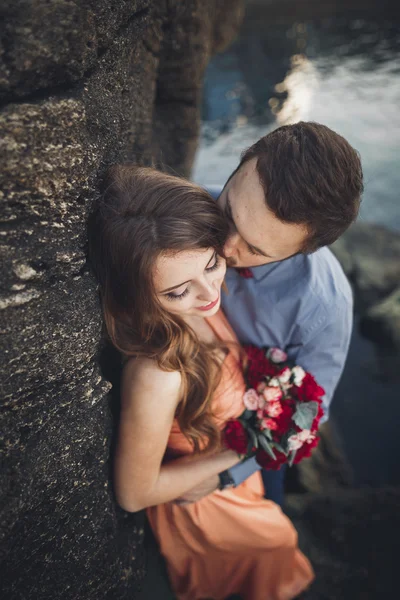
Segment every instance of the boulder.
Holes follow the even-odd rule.
[[[386,363],[386,372],[391,372],[398,377],[400,365],[400,286],[391,294],[378,303],[372,306],[363,317],[360,322],[360,330],[363,335],[377,344],[380,349],[380,353]]]
[[[356,309],[362,312],[392,293],[399,286],[400,276],[400,234],[385,227],[356,221],[344,235],[330,247],[340,262],[354,289]]]

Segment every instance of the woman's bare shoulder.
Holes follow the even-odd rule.
[[[145,395],[148,397],[159,397],[160,393],[164,396],[176,397],[177,401],[180,396],[182,381],[181,373],[178,371],[166,371],[160,368],[156,361],[152,359],[144,357],[135,357],[127,360],[123,368],[122,379],[122,399],[126,401],[132,398]]]

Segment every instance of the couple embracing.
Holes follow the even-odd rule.
[[[358,154],[345,139],[323,125],[305,122],[282,127],[259,140],[244,153],[240,163],[217,198],[192,183],[148,168],[122,165],[111,168],[104,193],[94,208],[89,223],[89,254],[100,286],[104,318],[108,336],[123,358],[121,410],[114,474],[116,500],[127,511],[145,510],[167,565],[171,584],[178,600],[221,600],[234,593],[246,600],[291,600],[308,587],[313,578],[312,566],[298,548],[296,531],[279,507],[282,497],[283,471],[261,473],[253,458],[245,461],[235,451],[224,447],[220,436],[226,422],[242,414],[245,387],[239,343],[279,347],[306,370],[310,371],[324,388],[324,418],[345,362],[352,326],[352,299],[350,287],[337,261],[326,247],[338,238],[357,217],[362,191],[362,171]]]

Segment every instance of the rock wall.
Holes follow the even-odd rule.
[[[0,426],[2,484],[0,494],[0,591],[9,600],[135,598],[146,571],[143,515],[128,515],[115,506],[110,479],[110,451],[115,427],[108,383],[98,359],[101,322],[95,284],[88,272],[84,250],[86,217],[98,183],[109,163],[126,160],[163,165],[188,176],[196,149],[203,73],[210,55],[224,46],[235,34],[243,14],[242,0],[46,0],[3,0],[0,7],[1,27],[0,59],[1,217],[0,227],[2,264],[0,287],[1,350],[4,357]],[[156,569],[151,577],[162,577]]]

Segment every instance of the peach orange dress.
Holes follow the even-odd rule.
[[[314,576],[310,563],[297,547],[297,534],[292,524],[276,504],[263,498],[263,488],[261,476],[258,471],[237,487],[215,492],[195,503],[184,505],[166,503],[147,509],[148,518],[162,553],[166,560],[171,584],[178,600],[222,600],[231,594],[239,594],[245,600],[292,600],[310,584]],[[218,423],[221,429],[227,420],[238,417],[243,410],[242,398],[245,388],[238,352],[233,348],[226,357],[222,365],[222,376],[213,401],[213,410]],[[191,446],[180,430],[178,424],[174,421],[167,448],[177,456],[193,452]],[[238,341],[223,314],[219,312],[207,321],[218,337],[225,341]]]

